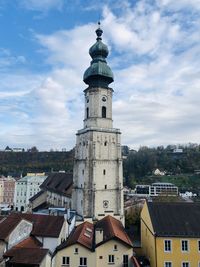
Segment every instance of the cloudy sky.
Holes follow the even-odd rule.
[[[83,73],[90,63],[88,49],[95,41],[95,29],[100,18],[103,30],[103,40],[108,46],[110,51],[108,62],[114,72],[115,80],[112,86],[115,91],[113,101],[113,111],[114,127],[122,129],[122,143],[134,148],[145,145],[152,146],[193,142],[200,143],[200,0],[106,0],[0,0],[0,150],[7,146],[28,148],[35,145],[41,150],[58,149],[64,148],[71,149],[75,144],[75,132],[82,127],[84,103],[83,91],[86,87],[82,80]]]

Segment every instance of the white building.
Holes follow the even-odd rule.
[[[153,183],[150,188],[150,196],[167,195],[177,196],[178,194],[178,187],[171,183],[159,182],[161,183]]]
[[[24,211],[28,210],[29,204],[29,199],[40,191],[40,186],[44,181],[47,177],[45,174],[46,173],[28,173],[27,176],[23,177],[17,181],[15,186],[14,203],[14,209],[18,211]]]
[[[162,195],[178,196],[178,187],[171,183],[159,182],[158,183],[154,183],[151,185],[136,185],[135,191],[135,195],[142,196],[148,196],[152,197]]]
[[[85,113],[83,129],[79,130],[77,134],[73,179],[74,184],[72,205],[74,209],[81,215],[85,217],[89,217],[95,219],[102,219],[106,214],[111,214],[115,216],[123,222],[124,218],[123,203],[123,190],[122,167],[121,145],[120,136],[121,134],[119,129],[113,128],[112,111],[112,101],[113,89],[108,86],[113,82],[113,74],[110,68],[107,64],[106,59],[108,55],[108,48],[101,40],[102,31],[99,27],[96,31],[97,37],[96,43],[90,48],[89,52],[92,59],[90,67],[85,71],[83,80],[89,86],[84,90],[85,98]]]

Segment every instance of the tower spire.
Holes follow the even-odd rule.
[[[96,31],[97,36],[97,40],[96,38],[97,42],[98,40],[102,40],[101,36],[102,36],[103,31],[100,27],[101,24],[99,20],[98,23],[98,27]]]
[[[83,77],[83,81],[91,87],[99,87],[108,88],[108,85],[114,81],[112,70],[110,68],[107,64],[106,59],[109,53],[107,46],[102,42],[102,37],[103,31],[100,26],[100,22],[98,22],[98,27],[96,30],[96,36],[97,34],[96,43],[89,49],[89,53],[92,59],[90,66],[85,72]]]

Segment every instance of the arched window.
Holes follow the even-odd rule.
[[[86,118],[89,118],[89,108],[87,106],[86,113]]]
[[[102,118],[106,118],[106,107],[104,105],[102,108]]]

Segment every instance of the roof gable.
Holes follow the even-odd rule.
[[[103,231],[103,241],[100,243],[95,245],[97,246],[108,241],[112,239],[117,239],[117,240],[122,242],[127,245],[132,247],[132,243],[125,230],[121,222],[115,218],[109,215],[97,222],[96,227],[97,228],[101,228]]]
[[[95,250],[95,247],[99,246],[113,239],[118,241],[121,242],[127,246],[132,247],[132,243],[125,230],[121,222],[113,217],[111,216],[106,216],[106,217],[102,219],[95,224],[93,224],[87,221],[77,226],[76,227],[72,232],[66,241],[59,246],[57,248],[57,252],[58,251],[75,244],[79,244],[91,250]],[[103,238],[102,242],[98,243],[95,244],[95,230],[97,229],[102,229],[103,231]]]

